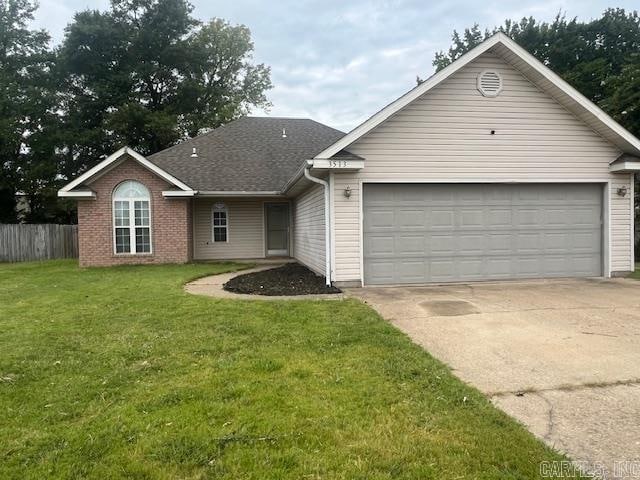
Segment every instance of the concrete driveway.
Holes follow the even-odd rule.
[[[523,423],[536,435],[555,448],[566,453],[583,468],[603,472],[606,478],[640,478],[640,281],[628,279],[574,279],[419,287],[371,287],[348,290],[347,294],[362,299],[428,351],[451,367],[457,376],[486,393],[497,406]]]

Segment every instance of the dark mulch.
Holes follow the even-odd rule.
[[[339,289],[333,286],[329,287],[325,285],[325,278],[316,274],[307,268],[297,263],[290,263],[280,267],[258,272],[241,275],[234,278],[224,284],[223,288],[228,291],[238,293],[264,295],[268,296],[285,295],[328,294],[342,293]]]

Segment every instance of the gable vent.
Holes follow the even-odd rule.
[[[499,95],[502,90],[502,78],[497,71],[489,70],[485,70],[480,73],[477,78],[477,87],[481,94],[487,97],[495,97]]]

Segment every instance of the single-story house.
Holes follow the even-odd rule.
[[[498,33],[381,110],[347,134],[311,120],[282,118],[243,118],[145,158],[126,146],[63,187],[58,195],[78,199],[80,264],[85,266],[277,257],[293,257],[336,285],[420,284],[434,282],[556,277],[611,276],[634,270],[634,172],[640,169],[640,141],[507,36]]]

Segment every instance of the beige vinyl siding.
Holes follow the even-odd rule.
[[[632,257],[633,253],[633,197],[632,193],[633,183],[633,178],[631,174],[614,174],[611,186],[610,222],[611,240],[611,271],[618,272],[630,271],[634,269],[633,261]],[[626,187],[627,191],[627,196],[622,197],[617,194],[617,190],[622,187]]]
[[[325,247],[325,233],[324,188],[319,185],[314,185],[296,198],[293,203],[294,247],[294,257],[300,262],[321,275],[325,275]]]
[[[260,258],[265,257],[264,240],[264,199],[256,198],[249,199],[233,198],[216,198],[214,199],[195,199],[193,208],[194,212],[194,259],[198,260],[211,259],[227,259]],[[212,242],[212,211],[213,203],[221,202],[226,205],[228,212],[228,242]]]
[[[346,149],[365,158],[365,169],[355,173],[334,173],[335,257],[335,281],[351,281],[360,279],[360,196],[359,185],[361,181],[410,182],[568,182],[583,181],[601,183],[612,181],[610,201],[611,211],[611,271],[631,270],[632,241],[630,236],[631,200],[617,196],[616,189],[623,184],[630,188],[629,174],[609,174],[608,165],[622,153],[561,106],[549,95],[541,91],[516,70],[494,54],[487,52],[390,118]],[[483,97],[476,89],[477,74],[485,69],[496,69],[503,77],[503,92],[496,98]],[[353,191],[349,200],[341,193],[348,184]]]
[[[333,180],[334,227],[333,238],[334,246],[333,251],[335,258],[333,280],[345,282],[360,280],[360,194],[359,175],[355,173],[347,173],[341,174],[335,173]],[[348,199],[342,194],[348,186],[351,190],[351,195]]]

